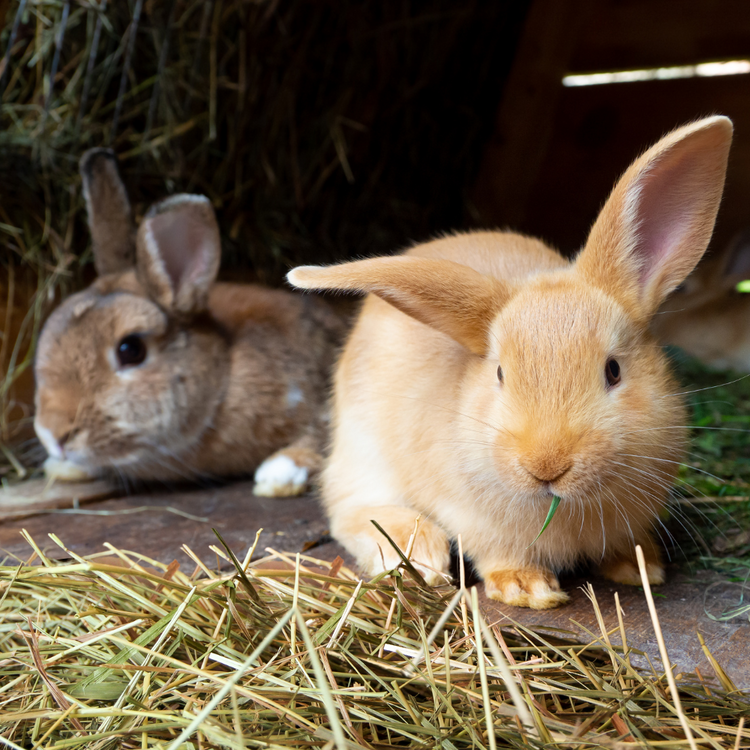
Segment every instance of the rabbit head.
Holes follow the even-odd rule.
[[[73,462],[93,474],[107,469],[138,476],[142,468],[167,461],[208,429],[223,388],[222,362],[226,362],[228,347],[217,327],[203,320],[208,294],[219,268],[220,238],[212,207],[205,197],[179,194],[152,206],[136,231],[131,210],[112,152],[99,148],[84,153],[80,167],[98,278],[89,288],[65,300],[47,320],[38,343],[35,365],[37,384],[35,430],[51,457]]]

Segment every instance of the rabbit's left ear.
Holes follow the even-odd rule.
[[[135,229],[128,195],[119,173],[116,156],[111,149],[95,148],[86,151],[80,159],[79,166],[93,248],[94,262],[98,275],[126,272],[133,267],[135,252]]]
[[[681,283],[693,269],[705,251],[712,233],[724,185],[727,161],[732,135],[732,123],[727,117],[718,116],[703,119],[674,131],[662,139],[631,165],[617,184],[593,226],[585,247],[576,263],[577,269],[590,281],[623,303],[636,317],[646,320],[654,314],[665,297]]]
[[[139,227],[136,246],[136,264],[138,276],[150,297],[166,310],[180,316],[188,316],[206,309],[209,291],[217,276],[221,254],[220,236],[214,212],[209,200],[205,196],[180,194],[162,201],[151,208]]]
[[[511,295],[509,287],[501,281],[482,274],[466,266],[447,260],[405,256],[374,258],[325,267],[301,266],[290,271],[287,277],[292,285],[305,289],[335,290],[373,293],[413,318],[446,334],[475,354],[484,355],[487,349],[490,324]]]

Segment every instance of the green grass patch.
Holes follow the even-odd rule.
[[[679,472],[676,490],[678,498],[671,512],[672,520],[668,524],[684,554],[684,564],[690,569],[709,567],[722,573],[732,580],[745,580],[750,574],[750,376],[708,370],[693,359],[678,358],[678,374],[689,404],[692,429],[689,454]]]

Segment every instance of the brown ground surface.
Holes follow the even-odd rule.
[[[206,562],[218,560],[207,547],[218,542],[211,528],[216,527],[241,560],[258,529],[263,528],[258,551],[269,547],[294,553],[315,544],[308,554],[329,561],[339,554],[348,558],[341,548],[327,537],[327,524],[314,498],[280,499],[254,497],[250,481],[222,487],[180,489],[172,492],[152,490],[125,497],[86,501],[81,491],[82,506],[77,510],[59,506],[71,505],[58,495],[42,504],[57,506],[22,518],[19,509],[27,500],[13,500],[0,493],[0,558],[7,556],[29,559],[32,550],[19,533],[25,528],[49,557],[65,557],[65,553],[46,536],[53,531],[71,550],[83,555],[100,551],[105,541],[123,549],[136,551],[166,563],[176,559],[192,571],[193,564],[179,548],[185,543]],[[712,618],[736,607],[741,593],[736,585],[720,582],[709,573],[690,579],[675,569],[671,571],[668,583],[658,589],[656,604],[670,659],[680,672],[693,672],[697,667],[705,677],[715,677],[696,635],[700,632],[714,657],[740,689],[750,691],[750,624],[747,614],[723,623]],[[626,634],[630,645],[645,653],[635,661],[649,669],[649,659],[657,668],[660,663],[655,635],[642,590],[580,576],[563,579],[562,584],[571,595],[571,603],[554,611],[536,612],[483,601],[488,614],[502,623],[511,621],[539,630],[560,629],[580,640],[591,641],[586,631],[599,633],[594,611],[582,588],[591,579],[607,627],[617,627],[614,593],[618,591],[625,616]]]

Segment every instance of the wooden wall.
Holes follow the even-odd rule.
[[[746,0],[536,0],[528,19],[515,64],[496,118],[495,133],[488,146],[473,196],[483,224],[507,226],[540,236],[569,253],[580,247],[595,216],[617,177],[639,153],[671,128],[707,114],[727,114],[735,122],[735,136],[724,199],[714,238],[714,247],[726,242],[735,231],[750,223],[750,75],[640,82],[569,88],[561,86],[564,73],[604,71],[682,65],[722,59],[750,59],[750,2]],[[547,39],[540,49],[539,39]]]

